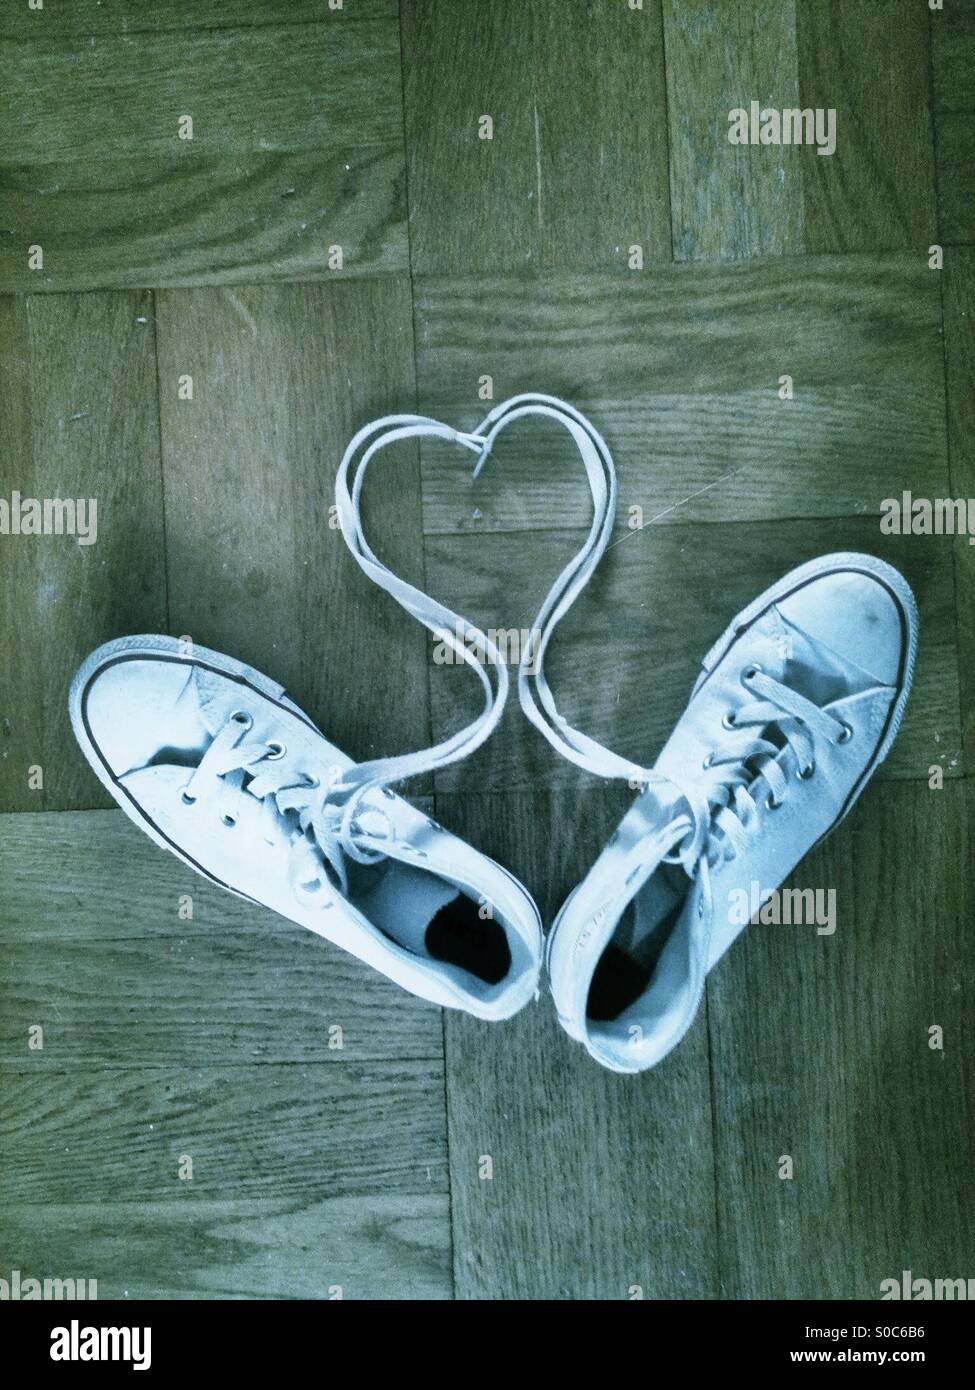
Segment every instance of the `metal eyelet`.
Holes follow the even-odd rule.
[[[230,718],[232,722],[236,723],[245,729],[249,729],[253,723],[253,718],[247,711],[241,710],[237,710],[231,713]]]
[[[728,714],[726,713],[722,718],[721,724],[723,729],[731,730],[736,728],[734,713]]]
[[[713,753],[709,752],[703,760],[701,765],[703,770],[707,770],[710,769],[714,762]]]
[[[782,801],[775,801],[771,792],[765,801],[765,810],[772,811],[780,809],[782,805]]]
[[[811,779],[815,772],[815,762],[812,762],[807,769],[797,768],[795,774],[798,780],[803,781],[807,781]]]
[[[757,663],[751,663],[743,669],[741,673],[741,681],[744,685],[750,683],[756,675],[763,672],[763,667]]]
[[[269,740],[266,745],[269,751],[266,757],[266,761],[272,761],[279,760],[284,757],[287,751],[286,745],[277,740]]]
[[[234,828],[237,824],[237,819],[229,814],[222,815],[222,824],[229,828]]]
[[[834,745],[844,745],[852,739],[854,731],[850,725],[843,723],[841,727],[841,733],[834,741]]]
[[[180,794],[181,800],[184,805],[192,805],[196,803],[197,798],[189,793],[185,785],[181,790]]]

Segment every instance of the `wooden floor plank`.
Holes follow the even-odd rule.
[[[27,300],[4,296],[0,298],[0,436],[7,442],[0,458],[1,498],[11,507],[14,487],[31,497],[34,469],[30,369],[30,341]],[[43,758],[44,708],[38,697],[39,670],[37,664],[7,659],[0,704],[0,806],[43,805],[48,789],[30,791],[28,770]],[[30,606],[36,607],[41,578],[36,546],[74,544],[62,538],[17,537],[6,534],[0,538],[0,628],[6,635],[27,629]]]
[[[947,392],[947,412],[951,490],[954,496],[975,496],[975,249],[957,248],[947,256],[943,278]]]
[[[526,390],[559,394],[589,413],[612,449],[620,480],[620,522],[720,520],[880,513],[881,501],[908,488],[923,496],[943,495],[947,480],[944,429],[944,378],[939,277],[920,255],[874,257],[774,258],[721,265],[656,266],[630,278],[555,273],[542,277],[423,278],[417,281],[415,307],[420,400],[424,410],[469,428],[478,424],[489,404],[478,400],[478,379],[489,373],[496,401]],[[424,517],[427,533],[531,530],[589,523],[589,494],[571,440],[558,426],[523,424],[511,428],[474,487],[456,450],[439,444],[424,449]]]
[[[931,14],[931,40],[933,99],[936,128],[939,241],[954,245],[975,242],[975,78],[975,3],[971,0],[957,0],[940,11]]]
[[[952,497],[969,500],[970,509],[975,508],[975,248],[952,248],[948,254],[943,278],[949,455]],[[955,561],[962,728],[967,765],[971,767],[975,758],[975,546],[966,535],[955,541]]]
[[[5,1115],[0,1124],[7,1169],[3,1182],[3,1202],[12,1206],[71,1203],[83,1191],[86,1201],[148,1202],[175,1197],[183,1189],[187,1203],[208,1203],[224,1198],[305,1201],[397,1193],[436,1195],[447,1191],[442,1061],[402,1062],[389,1058],[374,1063],[257,1065],[222,1069],[212,1065],[118,1070],[93,1067],[72,1072],[4,1073]]]
[[[912,1269],[915,1278],[961,1277],[971,1265],[973,1118],[968,1030],[973,980],[971,828],[970,784],[955,783],[940,791],[901,785],[864,799],[847,824],[798,868],[793,884],[836,891],[836,934],[817,936],[815,927],[752,926],[708,979],[708,1004],[715,1103],[722,1294],[728,1298],[880,1298],[882,1281]],[[943,1051],[928,1046],[933,1026],[944,1029]],[[794,1177],[780,1176],[785,1155],[794,1161]]]
[[[341,146],[382,151],[402,137],[398,27],[389,20],[349,26],[340,23],[156,33],[133,42],[117,34],[80,48],[70,39],[51,36],[8,45],[5,56],[9,65],[2,108],[10,149],[22,163],[36,165],[99,158],[104,152],[97,143],[107,125],[112,157],[167,158],[186,152],[240,154],[255,151],[285,152]],[[193,138],[179,137],[179,123],[184,114],[193,117]],[[59,101],[38,101],[38,93],[58,92]]]
[[[425,632],[360,573],[330,515],[339,460],[354,431],[377,415],[416,407],[408,284],[404,276],[309,285],[165,292],[159,296],[160,375],[172,622],[178,632],[252,664],[284,685],[338,746],[357,759],[405,751],[429,742]],[[375,548],[397,573],[422,584],[420,495],[416,452],[406,444],[393,456],[375,461],[366,490],[366,523]],[[180,399],[179,380],[193,377],[193,401]]]
[[[515,0],[403,0],[403,30],[412,263],[417,272],[459,273],[561,266],[589,266],[625,270],[632,246],[639,246],[646,261],[670,257],[665,95],[660,0],[647,0],[640,10],[603,0],[570,6],[547,0],[526,7]],[[479,137],[483,116],[493,119],[493,138]]]
[[[304,1202],[271,1198],[190,1202],[179,1196],[150,1202],[74,1203],[63,1205],[0,1207],[9,1267],[27,1274],[96,1279],[99,1299],[249,1298],[444,1299],[451,1295],[447,1194],[395,1193]]]
[[[0,932],[6,971],[0,989],[0,1067],[32,1073],[101,1067],[226,1066],[262,1062],[326,1063],[341,1068],[384,1060],[437,1060],[443,1053],[439,1010],[405,992],[345,952],[287,920],[214,887],[153,844],[118,811],[5,816],[0,819]],[[43,1049],[29,1047],[31,1027],[43,1028]]]
[[[939,10],[931,12],[931,45],[934,109],[939,112],[975,110],[975,3],[971,0],[951,0]]]
[[[885,0],[884,4],[861,0],[801,0],[797,7],[800,106],[836,110],[836,151],[828,157],[804,150],[805,248],[810,253],[910,248],[919,258],[935,240],[933,135],[929,105],[929,9],[910,0]]]
[[[945,245],[975,244],[975,110],[964,112],[952,112],[939,116],[937,127],[938,173],[938,200],[940,219],[940,239]]]
[[[402,158],[398,150],[367,154],[348,150],[250,154],[245,156],[198,154],[47,165],[40,184],[35,166],[20,166],[3,171],[0,192],[0,288],[17,291],[215,284],[303,279],[324,279],[405,269],[408,257],[402,186]],[[28,263],[28,247],[43,246],[44,268],[33,270]],[[341,268],[334,254],[335,246],[342,250]]]
[[[156,369],[151,295],[144,292],[0,299],[0,373],[3,379],[4,448],[0,456],[0,493],[10,504],[16,491],[24,498],[85,500],[85,533],[76,509],[74,534],[10,535],[1,537],[3,627],[16,643],[16,658],[5,663],[1,713],[0,810],[78,809],[107,803],[76,747],[67,716],[67,687],[78,664],[98,642],[124,633],[160,629],[167,622]],[[43,788],[30,788],[30,768],[42,768]]]
[[[398,0],[236,0],[232,8],[218,0],[167,0],[167,4],[148,6],[141,0],[46,0],[42,9],[30,9],[26,2],[22,4],[7,4],[0,15],[0,37],[30,39],[55,36],[76,38],[94,35],[127,35],[154,31],[206,29],[323,22],[352,23],[359,19],[396,18]]]
[[[654,758],[684,709],[704,656],[735,615],[782,575],[806,560],[839,550],[868,551],[898,566],[912,584],[920,606],[920,645],[913,693],[899,737],[878,776],[925,779],[936,762],[950,778],[962,773],[958,696],[958,658],[951,545],[943,536],[883,536],[875,518],[648,528],[638,533],[624,532],[604,558],[594,578],[552,640],[545,672],[562,714],[576,727],[641,765]],[[427,574],[431,593],[453,595],[461,611],[482,627],[526,633],[551,582],[582,543],[582,533],[552,531],[491,537],[489,546],[478,536],[427,538]],[[522,715],[514,697],[499,734],[462,765],[437,773],[437,790],[532,790],[579,787],[587,776],[556,754]],[[436,662],[431,642],[431,692],[435,735],[443,738],[473,715],[476,688],[465,671]]]
[[[716,6],[711,0],[664,0],[674,255],[679,260],[736,259],[767,254],[795,254],[803,250],[803,152],[790,147],[732,144],[729,140],[729,114],[737,109],[749,109],[752,99],[780,110],[799,106],[795,0],[734,0]]]
[[[3,45],[10,77],[0,100],[0,117],[8,134],[0,175],[0,288],[54,290],[310,276],[405,268],[407,260],[399,25],[394,15],[354,22],[176,30],[132,36],[114,30],[79,46],[74,37],[49,32]],[[35,265],[37,247],[44,249],[43,268]],[[44,92],[57,92],[57,101],[38,100]],[[192,138],[187,138],[186,117],[192,118]]]
[[[449,1152],[456,1289],[459,1298],[562,1299],[712,1297],[716,1292],[712,1137],[705,1025],[700,1019],[677,1052],[656,1070],[641,1076],[620,1076],[600,1068],[559,1028],[546,990],[540,1000],[510,1022],[491,1028],[456,1013],[445,1014],[449,1117]],[[437,799],[438,817],[539,889],[543,919],[549,922],[563,895],[581,878],[622,814],[626,800],[614,789],[601,789],[584,797],[529,794]]]

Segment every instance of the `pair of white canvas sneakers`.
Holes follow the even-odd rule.
[[[154,840],[213,883],[289,918],[355,955],[418,996],[490,1020],[505,1020],[536,996],[544,957],[560,1022],[605,1067],[628,1073],[652,1067],[676,1045],[694,1020],[708,973],[743,927],[731,905],[749,900],[754,882],[772,890],[847,813],[892,744],[908,697],[917,641],[917,612],[911,590],[897,570],[866,554],[835,553],[797,567],[738,614],[705,657],[688,705],[653,767],[639,768],[575,729],[559,714],[543,673],[550,635],[590,577],[608,543],[616,512],[616,478],[608,447],[582,413],[552,397],[525,394],[496,407],[472,434],[418,415],[390,416],[366,426],[350,442],[336,477],[336,503],[343,537],[364,572],[454,650],[481,680],[485,705],[476,720],[443,742],[421,752],[356,764],[329,741],[278,684],[238,660],[165,636],[132,636],[109,642],[87,657],[71,683],[70,712],[76,737],[97,775],[128,816]],[[359,502],[366,467],[377,451],[399,440],[433,436],[477,452],[476,476],[500,431],[531,414],[563,424],[581,453],[595,512],[585,545],[554,582],[517,670],[520,706],[555,749],[580,767],[637,787],[632,805],[597,861],[561,907],[544,946],[540,914],[526,889],[501,866],[440,826],[392,790],[393,784],[469,756],[497,727],[509,689],[505,663],[486,633],[387,570],[363,536]]]

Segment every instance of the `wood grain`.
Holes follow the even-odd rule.
[[[943,279],[946,370],[947,382],[947,419],[952,497],[970,499],[969,506],[975,505],[975,249],[954,248],[948,253]],[[967,767],[972,768],[975,757],[975,546],[964,535],[956,541],[955,562],[962,727]]]
[[[663,38],[659,0],[648,0],[640,12],[609,0],[589,0],[569,6],[550,0],[524,6],[513,0],[405,0],[402,6],[412,265],[417,272],[459,273],[561,266],[625,267],[630,245],[639,244],[647,261],[670,256]],[[479,120],[486,114],[494,121],[493,139],[479,139]]]
[[[174,29],[140,35],[113,30],[79,46],[76,36],[34,29],[32,38],[3,44],[9,77],[0,100],[0,112],[8,137],[0,167],[0,289],[67,289],[310,277],[402,268],[407,264],[399,26],[394,14],[367,20],[230,28]],[[44,271],[28,269],[28,247],[44,247]],[[192,117],[192,139],[180,138],[180,121]],[[342,250],[342,270],[336,270],[335,246]],[[37,93],[57,93],[57,100],[37,100]]]
[[[620,524],[639,506],[643,522],[737,521],[781,517],[879,514],[881,501],[905,488],[933,497],[946,485],[943,355],[939,277],[919,255],[841,258],[776,258],[721,265],[656,266],[631,277],[554,274],[545,277],[421,278],[415,288],[418,383],[422,407],[437,416],[473,428],[489,406],[477,398],[479,377],[490,373],[496,401],[528,389],[560,395],[588,412],[611,446],[620,477]],[[512,531],[590,524],[589,495],[571,440],[557,425],[514,425],[473,488],[452,450],[439,445],[424,450],[424,519],[427,533]],[[781,376],[792,377],[793,400],[780,399]]]
[[[307,23],[351,24],[360,19],[396,19],[398,0],[339,0],[341,9],[333,9],[330,0],[236,0],[231,8],[219,0],[169,0],[163,5],[146,6],[143,0],[45,0],[43,10],[30,10],[26,3],[7,4],[0,15],[0,37],[34,39],[56,35],[76,38],[93,35],[124,35],[154,31],[203,29]]]
[[[975,110],[964,112],[952,112],[939,117],[937,125],[938,176],[938,196],[940,240],[949,245],[975,243]]]
[[[959,0],[931,18],[931,39],[933,95],[936,129],[940,239],[951,244],[972,243],[975,239],[975,216],[971,210],[975,194],[975,4],[970,0]]]
[[[78,297],[44,296],[0,301],[0,370],[3,376],[4,448],[0,457],[0,494],[9,501],[16,490],[25,498],[95,499],[97,527],[91,545],[72,534],[1,536],[3,629],[16,644],[17,658],[7,662],[0,695],[3,756],[0,760],[0,810],[78,809],[107,803],[77,748],[67,717],[67,690],[77,665],[99,642],[127,633],[166,628],[166,604],[156,368],[151,294],[113,293]],[[37,765],[43,769],[43,790],[30,790],[27,772]]]
[[[736,0],[716,6],[709,0],[664,0],[673,236],[674,255],[677,260],[730,259],[773,254],[795,254],[803,250],[803,151],[791,147],[734,145],[729,142],[729,113],[754,101],[781,109],[799,107],[795,0]]]
[[[620,1077],[601,1068],[558,1027],[546,989],[540,1001],[509,1023],[488,1030],[466,1017],[445,1015],[449,1116],[449,1144],[456,1292],[460,1298],[558,1299],[705,1298],[716,1294],[713,1156],[705,1025],[701,1018],[673,1056],[650,1074]],[[601,788],[584,796],[541,794],[437,798],[437,816],[540,890],[543,919],[549,922],[562,897],[582,877],[626,807],[617,790]],[[483,1178],[485,1156],[493,1161],[493,1177]]]
[[[0,107],[7,133],[7,145],[22,163],[37,165],[107,157],[175,158],[184,153],[231,154],[348,148],[372,152],[402,145],[402,126],[398,26],[388,20],[350,25],[340,23],[157,33],[132,40],[119,34],[79,47],[72,39],[53,36],[7,45],[8,78]],[[193,117],[193,139],[179,138],[179,121],[184,114]],[[37,91],[58,93],[58,102],[33,99]]]
[[[4,816],[0,822],[0,877],[4,883],[0,927],[6,966],[0,992],[0,1066],[35,1076],[52,1071],[155,1066],[203,1068],[264,1063],[320,1064],[340,1068],[390,1060],[440,1063],[443,1038],[438,1010],[403,991],[353,957],[289,921],[212,886],[143,836],[119,811]],[[29,1029],[36,1024],[44,1029],[43,1050],[28,1048]],[[342,1028],[341,1049],[334,1046],[334,1026]],[[193,917],[185,918],[188,895]]]
[[[10,1266],[42,1277],[54,1271],[97,1279],[99,1299],[252,1298],[449,1299],[451,1288],[447,1195],[393,1192],[304,1202],[271,1197],[190,1202],[181,1196],[153,1201],[0,1207],[0,1214]]]
[[[955,110],[970,111],[975,109],[975,6],[971,0],[955,0],[931,15],[931,44],[934,109],[941,112]]]
[[[836,110],[837,146],[833,156],[820,156],[812,149],[804,150],[805,249],[810,253],[911,248],[920,257],[935,239],[933,137],[930,110],[929,10],[911,0],[803,0],[796,6],[800,106]]]
[[[836,934],[820,937],[812,928],[752,926],[708,979],[708,1011],[714,1091],[722,1294],[726,1298],[880,1298],[882,1281],[910,1268],[918,1278],[955,1277],[970,1266],[973,1207],[970,1175],[973,1156],[969,1026],[973,976],[970,784],[955,783],[940,791],[901,785],[864,799],[847,824],[799,867],[795,885],[836,889]],[[928,1047],[931,1025],[944,1028],[944,1050]],[[783,1154],[794,1159],[793,1179],[778,1176]]]
[[[8,1168],[3,1197],[13,1205],[60,1204],[75,1201],[80,1190],[89,1201],[150,1202],[183,1196],[189,1204],[213,1202],[232,1192],[235,1199],[289,1200],[298,1202],[397,1193],[441,1195],[447,1190],[442,1061],[401,1062],[387,1059],[373,1063],[266,1066],[117,1069],[91,1067],[85,1071],[4,1074],[5,1112],[0,1128]],[[182,1157],[192,1160],[192,1177],[179,1178]]]
[[[847,519],[656,527],[625,534],[608,550],[590,585],[558,629],[546,662],[546,675],[562,714],[575,726],[640,765],[653,760],[684,709],[704,655],[739,611],[792,568],[814,557],[840,550],[866,551],[897,565],[912,585],[920,606],[920,644],[913,693],[899,737],[877,777],[927,779],[929,767],[937,762],[951,778],[962,773],[957,646],[951,537],[882,536],[877,519]],[[453,593],[461,611],[484,628],[528,630],[552,580],[580,546],[583,535],[562,530],[491,537],[490,547],[477,537],[429,537],[426,545],[428,585],[433,594]],[[590,779],[550,749],[512,700],[499,733],[463,765],[442,770],[436,777],[438,791],[523,791],[579,788]],[[466,671],[430,661],[433,725],[437,738],[460,727],[475,711],[476,688]]]
[[[313,152],[115,158],[45,165],[41,180],[36,166],[15,165],[0,171],[0,289],[7,291],[58,291],[105,287],[180,286],[303,279],[324,279],[405,269],[408,261],[401,153]],[[28,268],[28,247],[39,243],[44,249],[44,269]],[[342,248],[342,267],[329,265],[333,246]]]
[[[356,759],[406,751],[429,742],[425,631],[360,573],[330,517],[336,471],[347,442],[362,424],[387,412],[415,408],[408,281],[403,276],[312,285],[169,292],[159,295],[159,362],[172,622],[199,642],[247,661],[284,685],[333,741]],[[366,490],[366,524],[376,550],[396,572],[422,584],[421,520],[416,450],[407,445],[374,463]],[[179,378],[193,376],[194,400],[179,399]]]
[[[219,892],[152,845],[118,811],[3,816],[0,820],[0,941],[6,966],[0,994],[0,1066],[6,1103],[0,1125],[5,1162],[0,1207],[5,1253],[22,1271],[98,1279],[100,1297],[326,1297],[437,1298],[451,1291],[442,1033],[439,1011],[416,1000],[349,956],[282,919]],[[43,1050],[27,1048],[28,1027],[43,1027]],[[192,894],[193,919],[179,919],[180,898]],[[178,1175],[184,1155],[192,1159],[192,1179]],[[342,1049],[332,1046],[336,1023],[343,1029]]]

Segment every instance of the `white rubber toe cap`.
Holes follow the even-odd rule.
[[[870,574],[854,570],[837,570],[814,580],[777,603],[778,611],[792,624],[854,666],[868,673],[878,684],[894,686],[898,683],[902,671],[907,637],[899,605],[885,585]]]
[[[89,741],[115,777],[119,777],[136,768],[145,767],[164,750],[198,750],[204,748],[208,735],[200,719],[198,702],[180,699],[193,677],[192,668],[181,662],[149,657],[140,659],[121,657],[97,666],[77,688],[74,713],[83,722]]]

